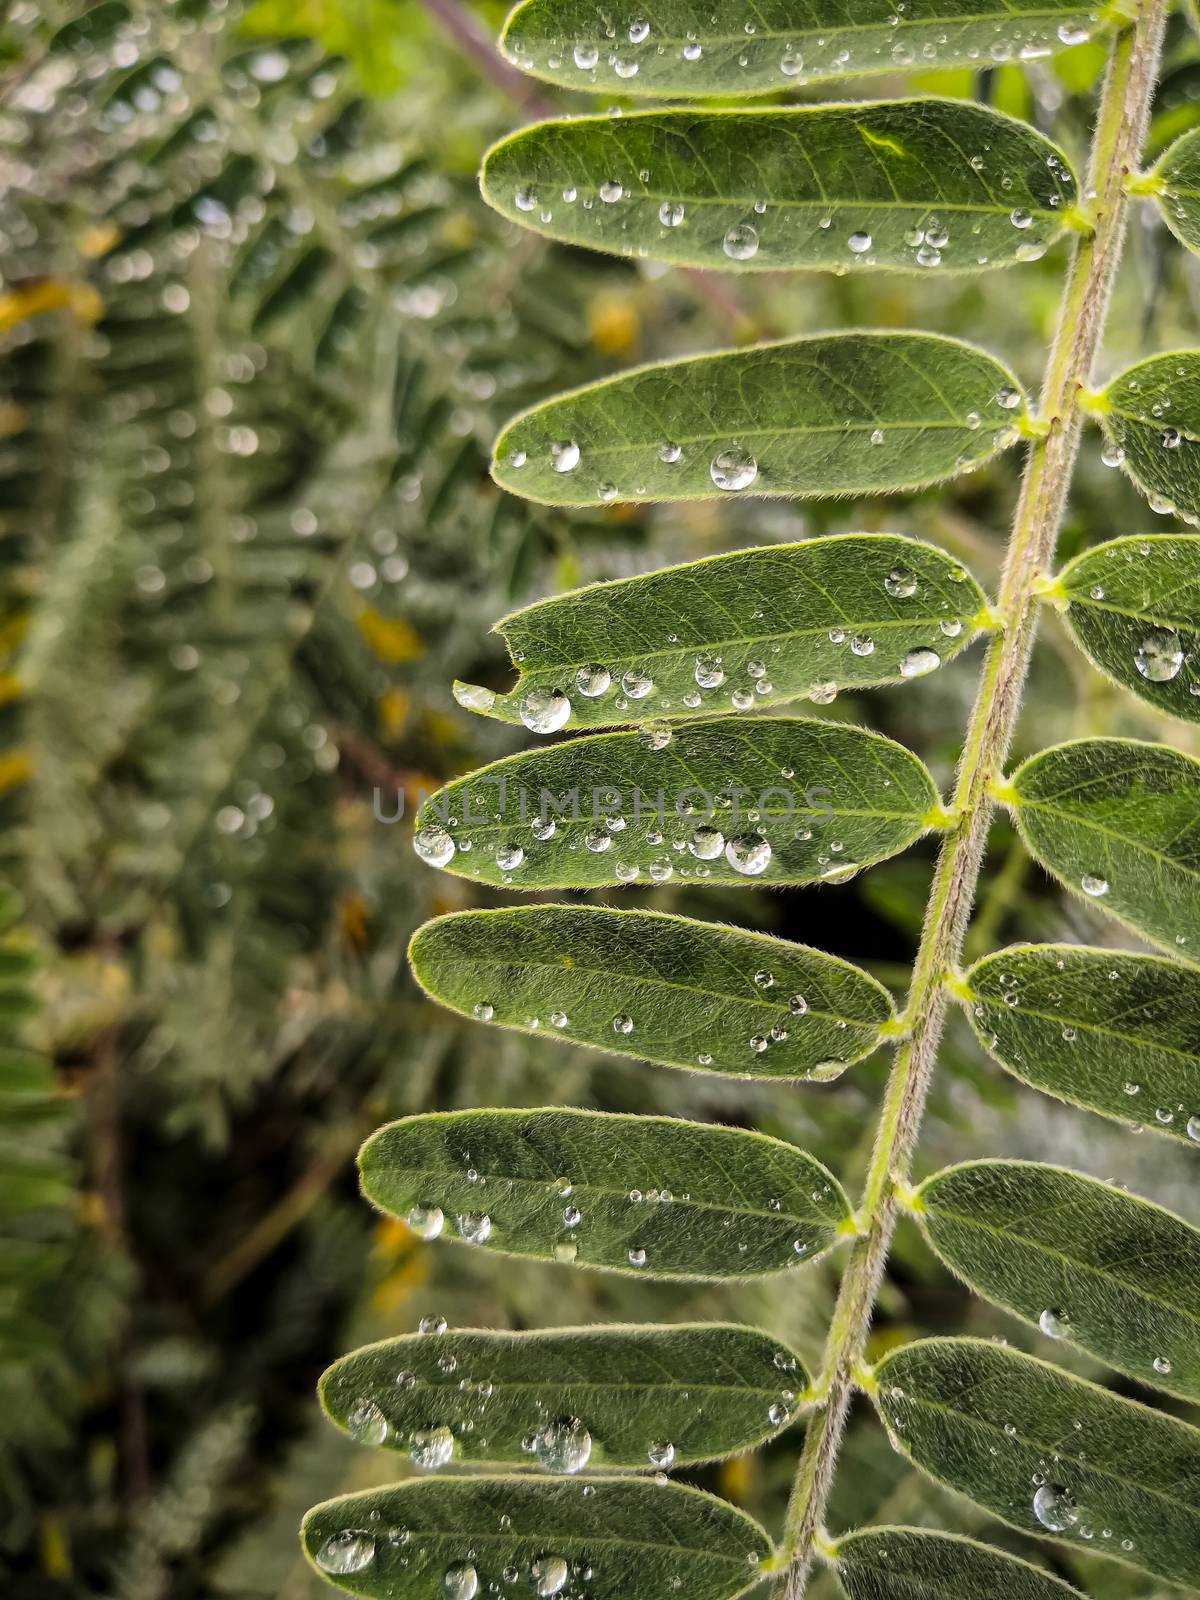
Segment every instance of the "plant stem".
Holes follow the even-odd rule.
[[[905,1013],[910,1032],[896,1053],[859,1213],[860,1227],[841,1285],[827,1345],[822,1383],[824,1406],[810,1424],[789,1505],[785,1537],[788,1600],[804,1597],[899,1208],[898,1194],[907,1182],[944,1023],[947,1000],[945,979],[956,971],[963,949],[995,801],[992,793],[1011,744],[1038,623],[1037,579],[1053,559],[1079,441],[1082,418],[1078,397],[1091,378],[1123,242],[1127,210],[1124,181],[1137,167],[1158,71],[1167,0],[1145,0],[1134,23],[1113,40],[1091,150],[1085,199],[1091,203],[1091,229],[1075,243],[1040,398],[1045,433],[1030,448],[996,607],[1002,628],[989,647],[964,743],[952,808],[954,820],[940,851]]]

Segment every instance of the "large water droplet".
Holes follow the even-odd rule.
[[[444,1214],[441,1208],[435,1205],[414,1205],[407,1213],[405,1220],[411,1231],[423,1240],[431,1240],[438,1237],[444,1225]],[[479,1013],[480,1007],[474,1009]]]
[[[1073,1497],[1064,1488],[1050,1484],[1044,1484],[1036,1490],[1033,1500],[1033,1511],[1039,1522],[1048,1530],[1054,1532],[1063,1532],[1074,1526],[1079,1520],[1079,1514]]]
[[[697,657],[694,670],[694,677],[698,686],[710,689],[720,687],[726,679],[721,657],[712,655],[702,655]]]
[[[685,206],[679,201],[664,201],[659,205],[658,215],[660,223],[666,227],[673,228],[679,226],[685,219]]]
[[[535,1592],[543,1600],[558,1594],[565,1587],[569,1574],[569,1566],[566,1560],[559,1555],[547,1554],[534,1561],[531,1568],[531,1576]]]
[[[1101,898],[1109,892],[1109,882],[1101,876],[1086,874],[1081,878],[1081,887],[1084,893],[1093,898]]]
[[[634,1030],[634,1020],[627,1014],[619,1014],[613,1018],[612,1026],[615,1032],[622,1035],[630,1035]]]
[[[433,824],[415,831],[413,838],[413,847],[415,852],[422,860],[435,867],[441,868],[446,866],[453,857],[456,849],[454,840],[446,829],[437,824]]]
[[[347,1421],[349,1430],[353,1437],[361,1443],[376,1446],[384,1443],[388,1435],[389,1427],[387,1419],[378,1405],[370,1400],[360,1400],[349,1414]]]
[[[717,452],[710,463],[710,475],[715,486],[724,491],[738,491],[749,487],[756,479],[758,472],[758,462],[752,454],[738,446],[733,446]]]
[[[688,841],[688,852],[697,859],[707,861],[719,858],[725,848],[725,840],[721,831],[707,826],[700,826],[695,829]]]
[[[443,1590],[448,1600],[474,1600],[479,1588],[478,1575],[475,1566],[467,1561],[450,1566],[446,1571],[443,1578]]]
[[[583,1421],[577,1417],[568,1417],[545,1423],[535,1434],[533,1440],[533,1452],[544,1471],[562,1474],[576,1474],[588,1464],[592,1449],[592,1438]]]
[[[1161,1376],[1166,1376],[1171,1374],[1172,1370],[1172,1362],[1166,1357],[1161,1355],[1155,1357],[1152,1363],[1154,1371]]]
[[[1140,675],[1152,682],[1158,683],[1171,681],[1178,675],[1186,656],[1177,633],[1173,629],[1155,628],[1146,635],[1135,655],[1135,665]]]
[[[457,1216],[456,1221],[460,1235],[466,1242],[482,1245],[490,1238],[492,1230],[492,1221],[489,1215],[483,1214],[465,1213]]]
[[[519,708],[519,714],[524,726],[537,733],[550,733],[562,728],[571,715],[570,699],[560,689],[534,688],[524,697]]]
[[[445,1465],[452,1459],[454,1451],[454,1436],[448,1425],[435,1428],[417,1431],[413,1436],[409,1451],[410,1458],[414,1464],[426,1470],[435,1470]]]
[[[759,236],[757,230],[747,222],[733,225],[724,235],[723,244],[724,253],[732,259],[741,261],[750,259],[755,256],[759,248]]]
[[[573,58],[576,66],[581,70],[591,70],[597,65],[599,52],[597,45],[589,42],[576,44],[573,51]]]
[[[576,673],[576,688],[583,697],[591,699],[600,697],[610,688],[612,680],[609,670],[603,664],[589,664],[580,667]]]
[[[676,1446],[671,1442],[652,1443],[647,1452],[649,1463],[656,1468],[663,1470],[669,1469],[674,1463],[676,1455]]]
[[[624,189],[622,183],[615,179],[610,179],[600,183],[599,194],[602,201],[608,204],[614,204],[624,196]]]
[[[890,571],[884,581],[884,586],[887,593],[896,598],[908,598],[916,593],[918,582],[916,575],[906,567],[898,565]]]
[[[732,839],[725,845],[725,858],[735,871],[744,876],[758,876],[765,872],[772,859],[772,849],[770,843],[760,835],[752,834]]]
[[[524,863],[525,855],[523,847],[514,843],[498,846],[495,856],[497,865],[505,872],[511,872],[517,870]]]
[[[1069,1337],[1071,1329],[1071,1320],[1068,1313],[1060,1309],[1047,1308],[1040,1313],[1039,1320],[1039,1326],[1042,1332],[1049,1337],[1056,1339],[1063,1339]]]
[[[869,252],[873,243],[872,235],[865,231],[856,231],[849,236],[848,247],[851,252],[860,255]]]
[[[348,1529],[330,1536],[321,1546],[316,1555],[317,1564],[326,1572],[332,1574],[346,1574],[360,1572],[371,1563],[375,1554],[375,1544],[373,1536],[365,1530]]]
[[[914,648],[900,662],[900,674],[907,679],[922,676],[936,670],[941,664],[941,657],[934,651],[927,648]]]
[[[561,474],[570,473],[578,467],[581,455],[579,445],[574,440],[553,443],[550,448],[551,462],[554,471]]]

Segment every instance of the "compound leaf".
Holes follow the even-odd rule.
[[[879,1527],[851,1533],[837,1541],[834,1568],[849,1600],[972,1600],[991,1600],[1002,1595],[1008,1600],[1081,1600],[1078,1591],[1053,1576],[1013,1556],[959,1536],[905,1527]]]
[[[1192,961],[1200,957],[1200,762],[1166,746],[1129,740],[1097,738],[1075,741],[1051,748],[1027,760],[1012,778],[1017,825],[1026,843],[1038,860],[1073,890],[1089,898],[1151,940]]]
[[[983,959],[966,974],[972,994],[969,1011],[979,1037],[995,1058],[1016,1077],[1058,1098],[1118,1120],[1190,1143],[1200,1142],[1200,972],[1161,957],[1068,945],[1013,946]]]
[[[634,721],[647,714],[675,719],[704,716],[751,696],[764,706],[827,693],[830,687],[855,688],[900,682],[958,654],[987,622],[986,598],[962,566],[933,546],[894,535],[851,534],[738,552],[583,588],[524,608],[496,624],[521,675],[507,696],[467,684],[454,686],[461,704],[509,722],[536,726],[543,708],[565,696],[570,708],[563,727],[594,727]],[[653,680],[655,699],[630,701],[621,688],[623,678]]]
[[[1140,1381],[1192,1400],[1200,1398],[1200,1232],[1171,1212],[1091,1178],[1061,1168],[1023,1161],[983,1160],[950,1167],[923,1183],[916,1202],[922,1228],[934,1249],[953,1270],[982,1295],[1040,1327],[1049,1337],[1066,1339]]]
[[[482,172],[483,197],[505,215],[554,239],[623,255],[642,250],[654,258],[690,267],[753,270],[812,268],[978,269],[1038,258],[1061,232],[1075,196],[1074,179],[1062,152],[1028,125],[969,102],[933,98],[772,110],[699,111],[670,110],[545,122],[512,135],[489,151]]]
[[[317,1506],[306,1515],[302,1531],[303,1550],[319,1571],[341,1588],[372,1600],[428,1600],[429,1594],[505,1591],[510,1585],[505,1573],[516,1570],[521,1593],[562,1590],[572,1570],[591,1569],[585,1585],[593,1600],[657,1600],[677,1587],[692,1600],[732,1600],[754,1584],[774,1552],[765,1532],[743,1512],[712,1495],[677,1484],[660,1485],[640,1478],[606,1478],[589,1484],[514,1477],[433,1478],[342,1497]]]
[[[1011,1349],[988,1342],[963,1339],[930,1339],[906,1346],[886,1356],[876,1368],[876,1401],[895,1446],[931,1475],[1021,1531],[1070,1543],[1082,1553],[1110,1556],[1172,1582],[1194,1587],[1200,1582],[1200,1431]]]
[[[691,877],[714,884],[842,882],[861,868],[902,851],[937,819],[938,793],[926,768],[911,752],[883,737],[852,726],[780,717],[759,720],[730,718],[679,728],[594,735],[508,757],[448,785],[427,801],[417,815],[414,845],[421,859],[479,881],[525,889],[615,886],[645,875],[655,882]]]
[[[853,8],[828,0],[766,0],[756,6],[752,20],[737,0],[662,0],[622,21],[614,37],[609,16],[591,0],[525,0],[508,17],[500,45],[512,61],[541,78],[575,89],[673,97],[755,94],[859,74],[892,73],[914,65],[924,71],[1040,57],[1084,41],[1095,28],[1095,9],[1069,0],[1013,0],[1009,4],[971,0],[914,0],[898,9],[888,0],[857,0]]]
[[[720,1278],[772,1272],[813,1259],[851,1231],[849,1205],[835,1178],[814,1158],[779,1140],[743,1130],[661,1117],[546,1109],[472,1111],[418,1115],[384,1126],[368,1139],[359,1156],[363,1188],[369,1200],[430,1236],[441,1229],[439,1214],[450,1219],[449,1234],[505,1253],[612,1269],[645,1277]]]
[[[1162,510],[1175,510],[1185,521],[1200,521],[1200,351],[1182,350],[1156,356],[1132,366],[1112,381],[1098,401],[1104,428],[1122,455],[1122,466],[1140,489]]]
[[[1172,143],[1160,158],[1150,178],[1150,184],[1169,228],[1186,247],[1195,252],[1200,252],[1200,130],[1193,129]]]
[[[647,366],[552,399],[510,421],[497,442],[492,474],[500,485],[528,499],[554,504],[590,505],[611,501],[691,500],[738,493],[803,496],[874,493],[923,486],[978,466],[1014,440],[1025,400],[1012,373],[984,350],[956,340],[914,332],[836,333]]]
[[[787,1347],[757,1329],[725,1324],[684,1324],[669,1326],[611,1326],[510,1333],[453,1330],[437,1336],[420,1333],[376,1343],[345,1356],[325,1371],[319,1389],[329,1416],[362,1442],[408,1451],[419,1465],[439,1456],[465,1463],[532,1466],[567,1475],[591,1467],[659,1469],[727,1456],[756,1446],[788,1426],[810,1382],[801,1362]]]
[[[1061,572],[1056,588],[1067,601],[1066,620],[1081,648],[1102,671],[1159,710],[1190,721],[1200,721],[1200,535],[1165,534],[1142,537],[1124,537],[1082,553]]]
[[[859,968],[821,952],[768,936],[658,913],[566,904],[455,913],[428,923],[415,934],[409,953],[417,979],[432,997],[464,1015],[529,1032],[537,1028],[563,1040],[673,1066],[745,1077],[824,1081],[875,1049],[895,1011],[887,991]],[[613,1029],[618,1015],[634,1022],[628,1034]]]

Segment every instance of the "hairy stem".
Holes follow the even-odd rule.
[[[1053,558],[1076,455],[1082,418],[1079,397],[1091,378],[1127,224],[1125,181],[1137,166],[1158,71],[1167,0],[1145,0],[1135,23],[1113,40],[1092,144],[1085,199],[1090,203],[1092,228],[1075,243],[1042,390],[1040,415],[1045,431],[1030,448],[996,608],[1002,627],[989,648],[964,743],[952,807],[953,821],[940,852],[905,1013],[910,1032],[896,1053],[859,1214],[860,1228],[842,1282],[829,1336],[821,1386],[824,1404],[810,1425],[789,1506],[785,1542],[788,1600],[804,1596],[898,1212],[898,1197],[907,1182],[945,1018],[948,978],[961,959],[995,801],[992,795],[1012,740],[1038,622],[1038,580]]]

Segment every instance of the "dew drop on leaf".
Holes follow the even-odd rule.
[[[634,1030],[634,1021],[628,1014],[619,1014],[613,1018],[612,1026],[615,1032],[622,1035],[630,1035]]]
[[[455,1563],[447,1569],[443,1578],[443,1591],[447,1600],[474,1600],[479,1588],[478,1574],[474,1565],[468,1562]]]
[[[927,648],[915,648],[907,653],[900,663],[900,673],[906,679],[922,676],[936,670],[941,664],[941,659],[937,652]]]
[[[330,1536],[321,1546],[316,1555],[317,1564],[326,1572],[332,1574],[346,1574],[360,1572],[370,1564],[375,1554],[375,1544],[373,1536],[365,1530],[348,1529]]]
[[[675,1444],[668,1442],[650,1444],[647,1453],[649,1463],[653,1466],[660,1469],[668,1469],[673,1465],[676,1455],[676,1449]]]
[[[454,1436],[448,1425],[431,1429],[419,1430],[413,1435],[409,1451],[410,1458],[415,1465],[426,1470],[435,1470],[447,1464],[452,1458],[454,1451]]]
[[[1171,681],[1178,675],[1186,656],[1177,633],[1171,629],[1156,628],[1151,630],[1145,637],[1135,655],[1135,665],[1140,675],[1150,681],[1158,683]]]
[[[1033,1512],[1042,1526],[1053,1532],[1064,1532],[1078,1523],[1079,1515],[1074,1499],[1065,1488],[1050,1484],[1044,1484],[1036,1490],[1033,1500]]]
[[[413,847],[416,854],[429,865],[440,868],[446,866],[456,853],[454,840],[446,829],[436,824],[416,830],[413,839]]]
[[[1081,878],[1081,887],[1084,893],[1093,898],[1101,898],[1109,892],[1109,882],[1101,876],[1086,874]]]
[[[415,1205],[408,1212],[405,1218],[407,1226],[418,1238],[428,1241],[438,1237],[444,1225],[444,1214],[441,1208],[435,1205]],[[478,1016],[480,1008],[476,1006],[476,1013]]]
[[[531,1576],[535,1593],[543,1600],[559,1594],[566,1584],[569,1576],[569,1567],[567,1561],[561,1556],[547,1553],[533,1562],[531,1569]]]
[[[580,1472],[588,1464],[592,1449],[592,1436],[580,1417],[568,1417],[545,1423],[534,1434],[533,1451],[541,1467],[548,1472],[571,1475]]]
[[[664,227],[673,228],[679,226],[685,219],[685,206],[679,201],[665,201],[660,204],[658,212],[659,221]],[[665,459],[660,454],[660,458]]]
[[[579,667],[576,673],[576,688],[583,697],[592,699],[601,697],[611,686],[612,680],[609,670],[603,664],[589,664]]]
[[[563,441],[551,444],[551,465],[556,473],[565,474],[572,472],[578,467],[581,455],[580,449],[576,441]]]
[[[571,713],[570,699],[560,690],[556,689],[534,688],[521,701],[519,712],[522,723],[530,730],[537,733],[552,733],[563,727]]]
[[[765,872],[772,859],[772,849],[768,841],[755,833],[732,839],[725,845],[725,857],[731,867],[742,876],[758,876]]]
[[[1069,1336],[1071,1329],[1071,1321],[1068,1313],[1060,1309],[1047,1308],[1040,1313],[1039,1320],[1039,1326],[1042,1332],[1049,1337],[1056,1339],[1063,1339]]]
[[[896,566],[888,574],[884,581],[884,588],[889,595],[895,598],[909,598],[915,594],[918,586],[917,577],[905,566]]]
[[[733,446],[720,451],[714,456],[710,465],[710,476],[716,487],[724,491],[734,492],[747,488],[755,481],[758,473],[758,463],[753,455],[739,447]]]
[[[759,236],[757,230],[747,222],[733,225],[726,233],[723,240],[723,252],[732,259],[741,261],[753,258],[759,248]]]

